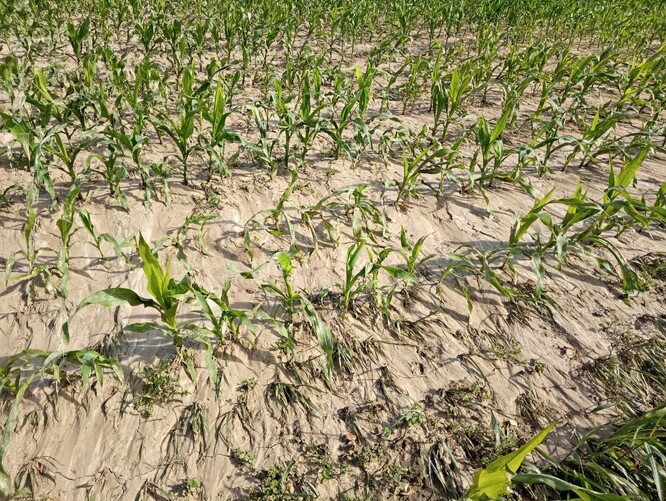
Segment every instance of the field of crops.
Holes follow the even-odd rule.
[[[662,0],[0,0],[0,443],[0,498],[69,500],[286,499],[382,500],[387,499],[578,499],[599,501],[666,500],[666,3]]]

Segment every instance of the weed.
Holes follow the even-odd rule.
[[[171,401],[176,397],[184,396],[188,393],[181,388],[177,375],[173,375],[174,369],[173,363],[167,361],[163,361],[152,367],[145,367],[141,373],[142,383],[144,387],[141,393],[136,395],[134,405],[136,409],[142,412],[148,417],[153,416],[154,406],[167,403]]]
[[[252,468],[256,460],[255,456],[250,450],[241,448],[234,448],[231,452],[231,457],[233,461],[242,466],[248,466]]]

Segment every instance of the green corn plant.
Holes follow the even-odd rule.
[[[125,262],[129,262],[129,258],[123,251],[123,246],[127,244],[124,242],[118,242],[117,239],[108,233],[98,233],[92,221],[90,213],[87,210],[83,209],[79,211],[79,218],[83,226],[93,240],[91,243],[99,253],[101,258],[106,258],[102,249],[102,243],[105,242],[109,243],[115,251],[117,258],[124,258]]]
[[[229,175],[230,171],[228,163],[225,158],[225,146],[228,141],[240,140],[237,135],[229,131],[225,124],[230,114],[227,104],[223,83],[219,80],[214,95],[213,103],[211,108],[202,105],[202,115],[205,121],[208,122],[211,128],[210,133],[210,141],[205,147],[209,157],[209,172],[208,176],[210,181],[215,171],[221,176]]]
[[[5,283],[8,284],[12,277],[11,274],[13,266],[16,261],[17,255],[22,255],[26,260],[28,268],[26,276],[32,277],[42,271],[35,266],[40,249],[35,248],[33,241],[33,233],[37,220],[37,214],[33,207],[36,201],[38,193],[36,189],[32,188],[26,194],[26,221],[23,228],[24,244],[24,248],[17,253],[11,256],[7,260],[5,274]]]
[[[155,178],[161,180],[161,192],[164,204],[168,206],[170,202],[171,194],[168,182],[172,172],[166,162],[163,161],[150,164],[147,169],[149,176],[151,179]]]
[[[394,87],[399,78],[401,77],[404,71],[410,63],[410,58],[405,58],[404,63],[395,70],[391,72],[387,72],[388,80],[381,92],[381,99],[380,112],[388,111],[390,107],[390,102],[397,90]]]
[[[418,270],[428,261],[437,256],[434,254],[427,254],[422,257],[422,249],[427,235],[424,235],[415,242],[413,244],[408,241],[405,229],[402,225],[401,228],[400,236],[401,248],[399,252],[404,261],[407,268],[407,271],[410,275],[415,277]]]
[[[555,427],[555,423],[552,423],[524,445],[515,451],[499,458],[490,463],[486,468],[475,473],[473,483],[466,494],[466,498],[476,501],[481,500],[486,500],[499,499],[506,494],[521,465],[527,456],[542,443],[550,432]]]
[[[202,254],[207,256],[211,256],[211,253],[206,249],[203,241],[204,235],[204,227],[207,222],[215,219],[215,215],[199,213],[195,211],[195,212],[187,216],[183,224],[179,227],[173,240],[173,244],[178,248],[181,249],[185,246],[183,240],[194,224],[197,230],[195,245],[196,249]]]
[[[114,149],[111,156],[117,151],[128,152],[139,172],[141,179],[141,186],[144,191],[144,199],[145,203],[150,204],[154,190],[154,184],[150,174],[150,170],[143,162],[141,156],[141,152],[146,142],[145,138],[142,134],[143,122],[143,118],[138,115],[133,132],[129,136],[124,132],[108,128],[104,132]],[[115,169],[115,155],[113,161],[109,160],[111,166]],[[114,171],[115,180],[120,173]],[[114,185],[114,192],[120,189]]]
[[[249,106],[248,109],[259,131],[260,136],[257,144],[256,144],[239,135],[240,144],[245,150],[250,152],[263,166],[268,168],[270,175],[274,176],[278,169],[278,167],[273,158],[273,150],[278,141],[276,137],[269,137],[268,133],[269,129],[269,113],[267,107],[253,106]]]
[[[477,154],[477,158],[480,153],[481,163],[480,170],[481,176],[487,175],[492,157],[493,165],[493,172],[497,171],[502,161],[505,157],[504,152],[504,146],[501,137],[505,130],[514,111],[515,103],[511,101],[504,102],[502,114],[493,127],[491,132],[488,122],[484,116],[479,117],[476,132],[476,138],[479,149]],[[470,174],[470,185],[473,187],[475,183],[473,176],[473,170],[475,162],[472,162],[472,171]]]
[[[387,221],[382,210],[372,202],[366,192],[368,185],[364,184],[346,190],[347,200],[340,207],[343,211],[347,219],[351,218],[351,223],[352,233],[355,238],[360,241],[365,232],[372,240],[374,237],[374,233],[379,231],[383,237],[388,229]]]
[[[547,120],[540,120],[533,115],[530,117],[532,130],[532,139],[529,145],[520,147],[518,152],[519,156],[518,161],[518,165],[522,168],[529,164],[535,165],[538,176],[542,176],[552,171],[549,163],[551,155],[560,148],[556,145],[560,140],[559,131],[563,124],[563,118],[555,113],[553,117]]]
[[[57,203],[58,199],[53,181],[49,172],[48,165],[45,156],[46,146],[52,141],[53,137],[58,131],[58,127],[56,126],[42,133],[32,127],[28,121],[20,117],[13,117],[1,112],[0,113],[5,127],[12,135],[15,140],[20,144],[28,169],[32,172],[34,181],[36,186],[42,188],[49,194],[51,201],[51,207],[54,208]]]
[[[231,308],[228,294],[231,287],[231,281],[226,279],[219,295],[208,291],[195,284],[190,285],[190,289],[196,300],[202,314],[212,324],[212,329],[203,328],[204,332],[222,342],[226,341],[228,334],[234,342],[239,340],[243,329],[252,334],[255,332],[250,315],[242,310]],[[209,303],[213,304],[220,310],[218,314],[214,313]]]
[[[10,104],[9,108],[11,111],[12,115],[16,115],[23,101],[17,93],[18,89],[24,88],[28,86],[27,82],[29,73],[20,65],[17,57],[11,54],[6,56],[0,66],[0,85],[7,94],[9,98]]]
[[[39,123],[41,127],[45,129],[50,122],[52,118],[55,118],[58,124],[64,125],[68,120],[67,113],[70,111],[62,100],[52,95],[48,88],[47,77],[42,69],[35,69],[34,72],[32,85],[34,92],[29,96],[25,100],[39,111]]]
[[[549,97],[555,95],[554,88],[564,80],[568,72],[575,62],[575,56],[571,54],[572,44],[570,43],[563,47],[556,65],[551,71],[543,71],[538,74],[537,79],[541,86],[540,95],[540,100],[536,110],[536,114],[540,114],[543,110]]]
[[[202,22],[196,22],[194,28],[194,47],[201,67],[203,60],[203,56],[205,48],[207,36],[210,28],[210,23],[209,19],[206,19]]]
[[[411,103],[412,108],[424,89],[424,81],[428,73],[430,73],[430,68],[428,62],[423,57],[419,56],[414,60],[410,62],[410,66],[409,75],[407,80],[401,88],[403,104],[402,111],[403,116],[406,112],[410,102]]]
[[[466,494],[468,499],[501,499],[510,489],[526,496],[539,498],[586,499],[602,501],[620,501],[630,499],[646,500],[659,498],[663,493],[662,480],[666,464],[663,442],[665,406],[661,405],[628,421],[612,420],[585,433],[563,458],[552,457],[537,447],[553,428],[552,424],[519,449],[494,461],[485,469],[475,473],[474,482]],[[531,450],[536,452],[543,458],[542,464],[521,465]]]
[[[466,245],[453,252],[446,255],[450,262],[442,271],[437,288],[438,293],[443,294],[442,284],[445,279],[452,278],[455,284],[466,300],[470,319],[474,306],[471,292],[465,276],[469,274],[480,276],[506,299],[513,302],[518,299],[526,299],[525,295],[507,285],[497,270],[506,270],[514,274],[510,261],[514,253],[513,247],[495,249],[483,252],[471,246]]]
[[[441,46],[436,46],[436,55],[431,75],[431,86],[430,107],[429,111],[433,113],[433,134],[435,134],[440,123],[442,114],[446,109],[448,103],[445,88],[445,81],[442,77],[442,68],[441,63],[442,55]]]
[[[35,248],[33,241],[33,235],[38,216],[33,208],[37,195],[36,189],[29,190],[26,199],[27,220],[24,229],[24,237],[25,249],[13,254],[7,261],[5,272],[6,284],[13,280],[28,280],[28,289],[30,296],[35,296],[35,280],[39,275],[44,278],[46,290],[53,294],[60,294],[62,298],[67,298],[68,292],[70,241],[71,236],[74,232],[73,221],[76,212],[75,205],[75,200],[79,193],[78,187],[73,185],[63,205],[62,215],[56,222],[59,232],[61,243],[60,249],[55,249],[48,247]],[[18,275],[11,275],[18,256],[22,256],[26,259],[27,268],[26,272]],[[48,261],[37,265],[38,255],[50,252],[55,254],[55,264]],[[57,287],[53,279],[55,273],[58,277]]]
[[[69,343],[70,335],[70,324],[73,317],[83,308],[89,305],[98,305],[109,308],[127,304],[131,306],[142,306],[146,308],[152,308],[158,311],[166,327],[152,322],[128,325],[124,328],[129,331],[142,331],[155,329],[162,330],[173,336],[176,344],[180,345],[182,341],[177,324],[177,311],[179,306],[185,299],[190,290],[187,276],[180,282],[176,282],[170,277],[171,261],[168,262],[166,269],[162,268],[143,236],[140,234],[136,245],[143,263],[143,269],[147,284],[147,290],[153,298],[143,298],[131,289],[123,288],[110,288],[95,293],[85,298],[77,307],[73,315],[63,324],[61,334],[65,343]]]
[[[573,143],[574,149],[567,155],[561,171],[566,171],[571,162],[580,151],[583,154],[579,167],[583,167],[590,162],[594,161],[599,157],[606,153],[612,152],[616,150],[615,141],[607,138],[616,124],[623,118],[624,114],[615,112],[600,120],[601,109],[598,109],[593,119],[591,124],[584,129],[582,137],[579,139],[568,136],[564,136],[560,138],[562,141],[561,145]]]
[[[294,169],[291,173],[290,182],[280,197],[274,209],[260,211],[252,216],[244,225],[244,246],[252,262],[254,255],[252,248],[252,242],[251,233],[258,229],[263,229],[276,236],[282,236],[283,232],[280,228],[280,224],[283,220],[291,241],[291,248],[296,249],[296,238],[291,221],[285,211],[285,204],[291,196],[298,180],[298,174]]]
[[[110,48],[107,47],[100,50],[101,54],[101,58],[110,74],[109,76],[110,82],[114,88],[118,90],[122,89],[126,81],[125,66],[126,68],[126,57],[114,53]]]
[[[295,307],[296,302],[299,298],[299,294],[295,292],[291,282],[290,277],[294,269],[292,261],[292,255],[285,252],[278,252],[272,258],[278,263],[282,274],[284,288],[282,289],[276,285],[268,283],[260,285],[263,290],[277,296],[280,300],[284,308],[287,315],[287,320],[289,325],[293,324],[294,318],[296,311]]]
[[[101,175],[107,184],[109,192],[118,202],[124,210],[129,211],[129,206],[128,201],[120,185],[128,175],[127,170],[123,164],[118,162],[119,154],[118,146],[113,143],[107,145],[107,154],[91,154],[86,160],[86,168]],[[97,160],[103,165],[104,169],[96,169],[91,166],[93,158]]]
[[[297,121],[296,114],[287,107],[296,96],[292,94],[285,96],[283,89],[279,81],[274,80],[274,91],[272,94],[272,99],[279,121],[277,127],[281,130],[284,135],[284,148],[285,152],[284,163],[285,170],[289,168],[289,163],[291,139],[296,130]]]
[[[445,153],[445,149],[436,149],[431,153],[433,149],[433,144],[423,150],[410,161],[407,156],[407,152],[403,150],[403,161],[402,180],[392,180],[397,185],[398,190],[394,204],[397,207],[401,202],[404,206],[410,199],[419,199],[417,187],[422,174],[435,174],[441,172],[441,166],[433,163],[433,160],[443,157]]]
[[[173,119],[166,113],[159,113],[157,117],[152,117],[150,120],[161,139],[161,135],[165,134],[169,136],[176,146],[178,150],[178,155],[175,155],[183,167],[183,184],[187,186],[189,182],[189,158],[191,154],[199,150],[200,146],[195,143],[190,144],[195,131],[195,119],[196,113],[193,106],[196,101],[195,91],[193,93],[193,73],[191,68],[186,68],[182,77],[182,98],[183,102],[179,117],[177,121]]]
[[[614,230],[621,231],[628,226],[648,227],[653,220],[662,223],[666,220],[666,212],[657,204],[650,206],[643,201],[633,198],[627,191],[649,151],[648,146],[627,162],[616,176],[612,167],[609,176],[608,187],[605,191],[602,202],[589,201],[580,184],[571,198],[551,200],[553,190],[536,202],[533,208],[513,225],[509,239],[509,246],[516,246],[534,222],[541,221],[551,232],[550,239],[543,245],[542,252],[552,248],[559,261],[564,261],[569,250],[576,247],[585,250],[590,246],[600,247],[609,252],[619,265],[625,293],[629,297],[635,296],[642,291],[643,287],[637,274],[611,241],[602,234]],[[554,222],[550,214],[544,211],[545,207],[556,204],[566,206],[566,213],[558,224]],[[613,273],[613,268],[607,260],[599,256],[594,256],[602,269]],[[585,225],[578,231],[573,231],[575,225]]]
[[[77,61],[81,60],[84,42],[90,33],[90,18],[85,18],[78,27],[69,21],[67,24],[67,30],[69,41]]]
[[[134,29],[138,35],[141,44],[144,50],[144,55],[149,57],[159,42],[159,40],[156,36],[157,32],[157,25],[156,21],[151,19],[142,24],[137,21],[134,25]]]
[[[61,241],[61,247],[57,252],[57,257],[56,266],[60,276],[59,292],[63,298],[67,298],[68,292],[67,288],[69,276],[70,239],[74,231],[74,218],[76,214],[76,209],[75,205],[76,199],[80,192],[78,186],[74,185],[70,191],[63,205],[63,209],[62,216],[57,220],[56,225],[58,227]]]
[[[377,72],[376,68],[369,65],[364,73],[358,66],[356,70],[356,76],[358,89],[355,93],[349,91],[341,92],[347,81],[343,75],[336,75],[334,84],[336,90],[334,94],[336,96],[330,104],[334,108],[342,95],[345,99],[342,108],[337,118],[331,118],[322,122],[322,132],[328,135],[334,143],[334,156],[337,160],[342,150],[355,165],[362,153],[372,141],[370,131],[365,121],[366,113],[372,94],[372,82]],[[353,143],[345,138],[345,131],[350,125],[354,125]],[[357,104],[356,114],[353,112]]]
[[[456,116],[464,101],[470,94],[472,90],[472,71],[468,64],[457,67],[449,76],[444,76],[440,74],[438,79],[432,84],[431,89],[432,94],[431,99],[435,121],[433,131],[437,130],[442,114],[446,112],[441,137],[443,142],[446,138],[450,125],[455,122]]]
[[[306,72],[303,78],[302,82],[299,113],[297,117],[297,122],[296,133],[301,144],[301,164],[304,164],[309,149],[312,143],[320,133],[324,120],[320,115],[326,104],[321,104],[317,107],[313,108],[312,102],[319,92],[317,89],[317,83],[315,83],[315,89],[312,89],[310,73]]]
[[[77,173],[75,169],[76,160],[80,154],[89,148],[96,146],[102,139],[102,138],[89,135],[84,133],[84,136],[74,145],[69,138],[66,144],[63,140],[62,134],[58,133],[53,136],[54,140],[53,145],[47,144],[43,147],[47,152],[51,153],[61,160],[65,167],[64,171],[70,178],[72,185],[76,184],[80,184],[80,175],[85,173]]]
[[[388,229],[388,224],[385,216],[381,208],[374,204],[366,192],[368,185],[363,184],[358,186],[333,191],[313,205],[299,208],[301,219],[310,229],[314,246],[316,251],[319,239],[314,224],[315,218],[319,218],[329,238],[337,248],[339,242],[340,232],[333,223],[341,221],[346,225],[351,227],[353,237],[360,242],[366,234],[374,242],[377,232],[384,236]]]
[[[345,278],[343,283],[338,285],[342,293],[342,303],[343,311],[347,312],[355,299],[369,287],[366,279],[371,273],[374,267],[371,261],[368,262],[357,271],[356,266],[361,254],[367,243],[364,239],[353,244],[347,249],[345,263]]]
[[[347,92],[346,97],[346,101],[340,112],[339,116],[335,119],[331,119],[324,123],[322,128],[322,132],[328,135],[332,140],[334,144],[334,156],[337,161],[341,152],[344,151],[351,157],[351,151],[348,142],[344,137],[344,133],[346,129],[353,121],[353,116],[352,112],[358,100],[358,96]]]
[[[364,73],[360,67],[356,67],[356,77],[358,89],[357,92],[358,114],[361,120],[365,120],[368,106],[372,97],[372,83],[377,71],[377,69],[371,65],[368,65]]]
[[[302,311],[305,319],[317,338],[319,346],[326,358],[326,366],[325,375],[326,379],[331,379],[333,374],[333,353],[334,341],[331,332],[319,316],[314,306],[303,293],[295,291],[290,279],[294,269],[292,253],[278,252],[273,257],[278,263],[282,273],[284,288],[270,283],[261,283],[261,288],[265,291],[276,296],[280,301],[287,315],[287,322],[283,325],[274,322],[274,326],[283,337],[280,346],[295,355],[296,350],[293,327],[298,305]]]
[[[146,57],[137,67],[133,82],[128,81],[125,71],[125,66],[123,62],[113,61],[112,67],[116,72],[114,83],[118,89],[122,97],[127,103],[132,110],[144,112],[145,106],[142,97],[148,97],[146,92],[150,83],[155,75],[156,69],[150,59]],[[121,100],[117,100],[118,107]]]
[[[186,38],[183,33],[183,22],[179,19],[175,19],[170,22],[161,23],[162,32],[170,50],[165,54],[171,65],[171,69],[175,70],[176,78],[180,79],[182,73],[185,66],[184,61],[188,46]]]
[[[189,158],[191,154],[199,149],[199,145],[189,143],[194,133],[195,123],[195,111],[183,111],[180,115],[178,121],[171,119],[168,115],[161,113],[158,118],[152,118],[151,120],[159,136],[164,134],[170,137],[178,149],[178,155],[174,155],[182,165],[183,170],[182,179],[183,184],[187,186],[189,183]]]

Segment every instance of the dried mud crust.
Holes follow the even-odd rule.
[[[474,308],[469,316],[466,298],[451,281],[438,282],[447,254],[469,244],[485,252],[505,241],[516,216],[530,211],[534,199],[515,187],[501,184],[488,190],[488,206],[481,196],[452,189],[440,194],[423,184],[419,199],[394,208],[395,191],[384,192],[384,180],[399,177],[401,158],[385,164],[370,156],[355,164],[330,158],[327,141],[318,141],[285,206],[302,249],[313,250],[310,228],[298,218],[299,210],[336,191],[367,184],[366,193],[386,218],[387,231],[374,233],[378,246],[399,246],[401,226],[411,242],[425,235],[424,253],[434,255],[419,272],[419,284],[395,297],[392,323],[383,318],[369,296],[357,301],[346,315],[339,314],[335,285],[344,279],[345,250],[354,242],[350,219],[339,217],[340,245],[327,242],[324,227],[314,228],[322,237],[315,252],[294,265],[293,286],[308,293],[337,340],[333,380],[325,381],[315,335],[304,325],[297,333],[298,354],[291,358],[275,347],[281,338],[268,321],[256,321],[255,333],[215,348],[217,383],[210,383],[203,349],[191,341],[176,349],[171,339],[157,331],[134,333],[123,330],[127,324],[155,320],[153,313],[125,306],[112,310],[92,306],[80,311],[72,322],[69,349],[93,346],[119,360],[127,379],[123,385],[109,377],[86,388],[76,378],[59,385],[41,383],[29,389],[3,464],[15,479],[35,482],[38,492],[52,499],[92,496],[102,500],[169,495],[205,499],[242,499],[268,493],[276,484],[288,494],[317,494],[321,500],[372,492],[377,499],[396,497],[432,499],[463,494],[473,472],[555,419],[562,424],[546,445],[552,452],[567,448],[575,427],[590,427],[606,415],[591,412],[619,388],[606,368],[623,361],[631,373],[656,355],[644,348],[665,346],[664,230],[627,231],[617,239],[617,246],[654,284],[630,303],[623,299],[620,280],[600,271],[593,259],[575,255],[561,270],[554,261],[546,261],[546,290],[552,306],[508,302],[480,276],[468,276]],[[80,203],[93,217],[100,231],[124,240],[140,233],[150,243],[177,232],[188,215],[203,212],[214,217],[204,225],[202,254],[191,235],[184,244],[196,283],[217,292],[229,278],[232,308],[250,310],[260,303],[269,312],[275,303],[259,285],[280,279],[280,271],[271,257],[291,243],[262,230],[253,234],[251,263],[244,244],[244,224],[260,211],[273,208],[291,179],[285,172],[271,178],[242,156],[229,178],[208,183],[195,177],[188,188],[173,181],[169,205],[155,201],[149,211],[141,202],[143,193],[128,183],[129,212],[123,212],[101,189],[89,184]],[[23,283],[12,283],[0,292],[0,354],[4,360],[27,347],[55,351],[63,348],[57,329],[85,296],[107,287],[128,287],[147,295],[138,255],[128,261],[100,258],[81,229],[74,235],[69,299],[54,299],[42,291],[30,298]],[[554,188],[558,195],[571,194],[580,181],[594,198],[605,189],[607,174],[602,165],[531,178],[537,200]],[[14,203],[2,209],[0,255],[4,258],[19,250],[22,242],[22,206]],[[658,155],[646,161],[638,174],[637,188],[652,194],[663,175],[664,159]],[[37,246],[56,246],[56,219],[44,202],[40,207]],[[421,100],[400,119],[415,133],[429,120],[428,102]],[[633,392],[626,396],[644,409],[665,398],[662,388],[647,393]],[[517,263],[514,285],[528,289],[535,287],[528,263]],[[153,140],[145,151],[147,159],[160,159],[173,151]],[[22,182],[21,173],[4,168],[1,188]],[[246,279],[227,266],[248,270],[265,261],[269,266]],[[466,111],[496,117],[500,111],[491,104]],[[172,274],[178,279],[187,273],[174,258]],[[163,264],[176,251],[166,247],[157,255]],[[368,48],[358,47],[355,64],[363,64]],[[250,85],[236,99],[250,98],[258,90]],[[187,308],[179,314],[201,323]]]

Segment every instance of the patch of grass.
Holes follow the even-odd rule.
[[[622,410],[630,416],[635,416],[637,411],[646,410],[666,400],[666,340],[661,334],[650,337],[643,337],[633,334],[629,331],[620,333],[615,352],[607,356],[598,358],[584,365],[581,369],[581,374],[588,375],[602,387],[610,401],[618,404]]]
[[[202,497],[204,492],[202,483],[198,480],[194,478],[189,478],[184,481],[176,486],[173,490],[174,493],[177,497],[177,499],[205,499]]]
[[[174,370],[173,364],[167,361],[163,361],[152,367],[145,367],[141,373],[144,389],[142,393],[136,395],[134,402],[135,408],[149,417],[153,416],[154,405],[159,404],[166,403],[177,397],[186,395],[187,393],[180,385],[178,377],[173,374]]]
[[[478,466],[488,463],[495,458],[506,454],[512,450],[515,446],[517,441],[516,436],[510,433],[505,435],[502,431],[494,419],[490,426],[483,426],[479,424],[466,425],[456,424],[453,431],[457,441],[467,457],[472,463]]]
[[[374,462],[384,458],[387,452],[384,446],[380,444],[373,444],[362,447],[360,451],[353,455],[352,460],[351,458],[352,463],[362,468],[366,468]]]
[[[253,467],[256,460],[255,456],[250,450],[242,448],[234,448],[231,452],[231,459],[239,465]]]
[[[482,408],[492,400],[492,396],[486,387],[485,381],[481,380],[472,380],[463,379],[453,381],[447,390],[441,389],[435,395],[427,396],[425,402],[427,406],[434,406],[437,408],[441,408],[445,415],[452,417],[460,414],[462,409],[469,409],[476,411]]]
[[[264,471],[258,476],[260,483],[260,487],[251,497],[251,499],[266,501],[273,501],[293,499],[309,499],[308,495],[304,493],[296,492],[294,480],[294,461],[290,461],[286,463],[279,463],[270,469]]]
[[[653,289],[657,292],[662,293],[666,292],[666,253],[651,253],[638,257],[630,262],[640,273],[643,279],[645,286],[649,289]]]
[[[311,442],[305,449],[304,454],[307,460],[313,463],[323,481],[335,479],[347,472],[348,468],[348,464],[344,461],[338,463],[334,460],[331,457],[328,445],[324,443]]]

